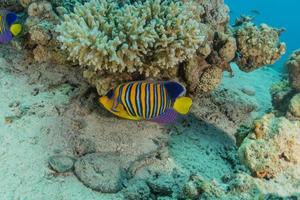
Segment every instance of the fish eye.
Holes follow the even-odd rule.
[[[111,90],[108,91],[106,95],[110,100],[113,96],[114,93],[112,88]]]

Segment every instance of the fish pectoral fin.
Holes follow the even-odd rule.
[[[128,113],[125,109],[121,109],[117,112],[113,112],[114,114],[122,118],[128,119],[131,120],[140,120],[140,118],[136,116],[132,116],[128,114]],[[122,104],[121,106],[123,107]]]
[[[122,104],[119,104],[115,105],[110,109],[115,112],[119,112],[123,110],[124,110],[124,108]]]

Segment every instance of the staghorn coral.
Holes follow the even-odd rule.
[[[287,70],[288,68],[289,76],[289,82],[292,88],[296,89],[296,90],[300,91],[300,50],[295,50],[297,51],[294,51],[287,61],[286,64]]]
[[[94,70],[104,70],[110,72],[122,72],[126,71],[131,73],[137,71],[147,76],[152,75],[156,75],[162,70],[175,67],[179,63],[192,56],[196,51],[200,44],[204,41],[204,37],[200,34],[199,27],[198,16],[189,11],[189,4],[184,4],[179,1],[168,1],[152,0],[130,4],[126,4],[120,7],[117,1],[107,0],[104,1],[94,0],[83,5],[77,5],[74,10],[74,13],[65,16],[65,21],[57,27],[57,31],[61,34],[58,38],[62,43],[62,48],[67,50],[70,55],[70,59],[78,60],[80,65],[87,66]]]
[[[254,125],[252,129],[249,129],[248,136],[244,140],[241,145],[238,151],[241,161],[250,169],[252,173],[258,177],[263,178],[272,178],[289,167],[291,167],[300,162],[300,157],[298,152],[300,151],[300,131],[300,121],[290,121],[284,117],[277,118],[273,113],[264,116],[260,119],[254,122]]]
[[[286,48],[284,43],[279,43],[279,38],[281,31],[276,29],[272,28],[265,24],[260,25],[258,27],[250,22],[248,23],[244,23],[235,30],[235,35],[237,42],[237,48],[238,56],[236,61],[240,69],[244,71],[249,72],[263,66],[272,64],[282,56],[285,52]]]

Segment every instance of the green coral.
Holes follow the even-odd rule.
[[[83,5],[77,4],[74,9],[74,13],[65,15],[65,20],[57,27],[57,31],[61,34],[58,38],[62,44],[62,48],[69,52],[69,58],[79,62],[80,66],[89,66],[91,70],[97,71],[118,72],[139,72],[147,76],[152,75],[157,75],[162,70],[176,67],[176,65],[194,55],[200,44],[204,41],[205,37],[201,35],[199,27],[200,23],[199,14],[190,10],[195,10],[190,3],[184,3],[180,1],[169,1],[157,0],[137,1],[133,3],[126,3],[122,5],[116,0],[93,0]]]

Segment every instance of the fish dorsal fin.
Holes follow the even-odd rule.
[[[176,99],[177,98],[185,95],[186,91],[185,87],[181,84],[175,81],[169,81],[165,83],[164,82],[164,86],[167,92],[167,93],[172,100],[175,101]]]
[[[17,17],[17,15],[13,13],[9,12],[8,14],[7,12],[6,18],[6,22],[8,26],[11,26],[15,21],[16,23]]]

